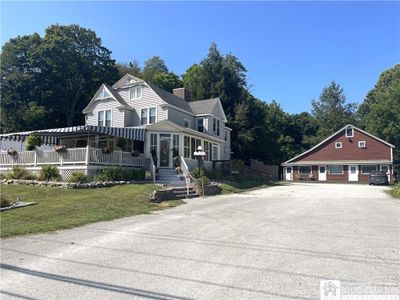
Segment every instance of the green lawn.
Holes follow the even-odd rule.
[[[221,184],[222,192],[222,194],[238,193],[254,189],[264,188],[278,185],[279,184],[275,182],[255,181],[233,181],[229,182],[225,182]]]
[[[149,213],[155,210],[176,206],[185,202],[179,200],[166,202],[159,204],[149,202],[150,196],[157,187],[151,184],[136,184],[93,189],[69,189],[16,185],[0,185],[1,193],[10,196],[13,201],[18,195],[23,202],[37,202],[37,205],[0,212],[0,236],[3,237],[33,233],[45,232],[74,227],[89,223],[114,219],[129,216]]]

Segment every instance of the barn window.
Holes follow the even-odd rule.
[[[300,174],[305,175],[311,174],[311,166],[300,166],[299,169]]]
[[[343,166],[341,165],[329,165],[327,168],[329,174],[343,174]]]
[[[336,142],[335,144],[335,148],[338,149],[342,148],[342,142]]]
[[[366,141],[359,141],[358,143],[358,147],[361,148],[366,148]]]
[[[347,127],[346,130],[346,137],[354,137],[354,131],[353,127]]]

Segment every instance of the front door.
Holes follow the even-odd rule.
[[[169,134],[160,134],[160,167],[162,167],[167,168],[171,166],[170,162],[171,160],[171,138]]]
[[[348,180],[351,181],[358,181],[358,175],[359,171],[358,170],[358,166],[356,165],[351,165],[350,167],[349,165],[349,169],[348,173],[349,171],[348,178],[349,176]]]
[[[285,175],[286,177],[284,178],[288,181],[289,181],[293,180],[292,169],[292,167],[289,167],[289,166],[285,168],[286,170]]]
[[[319,166],[319,171],[318,175],[319,173],[318,180],[321,181],[325,181],[327,180],[326,173],[326,166]]]

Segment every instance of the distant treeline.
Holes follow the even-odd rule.
[[[178,75],[171,71],[160,57],[156,56],[149,58],[142,67],[134,59],[127,63],[117,62],[112,59],[110,50],[104,47],[94,31],[75,25],[51,25],[46,29],[44,38],[36,34],[14,37],[3,45],[1,55],[1,131],[5,132],[70,126],[84,123],[82,111],[103,82],[111,84],[127,73],[134,75],[151,82],[168,91],[183,86],[192,91],[192,100],[216,97],[220,97],[228,119],[228,124],[232,129],[232,149],[234,157],[246,161],[253,157],[271,164],[278,164],[309,148],[348,123],[356,125],[396,146],[395,157],[399,163],[400,133],[400,65],[396,65],[383,72],[364,100],[360,105],[347,102],[343,88],[334,80],[322,89],[319,99],[312,99],[312,113],[289,114],[283,111],[278,102],[267,103],[253,96],[248,88],[245,67],[233,54],[220,54],[216,44],[211,45],[208,53],[203,60],[190,66],[182,76]]]

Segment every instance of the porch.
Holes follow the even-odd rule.
[[[60,171],[61,175],[64,179],[68,178],[74,171],[82,171],[88,175],[93,176],[101,169],[108,166],[116,166],[125,168],[136,167],[144,168],[151,171],[151,167],[152,163],[151,158],[146,158],[143,153],[135,157],[131,152],[119,151],[105,151],[102,149],[87,146],[80,148],[73,148],[60,152],[52,150],[21,151],[11,156],[7,151],[0,151],[0,173],[6,173],[15,166],[21,166],[35,173],[39,171],[42,166],[49,165],[57,166]]]

